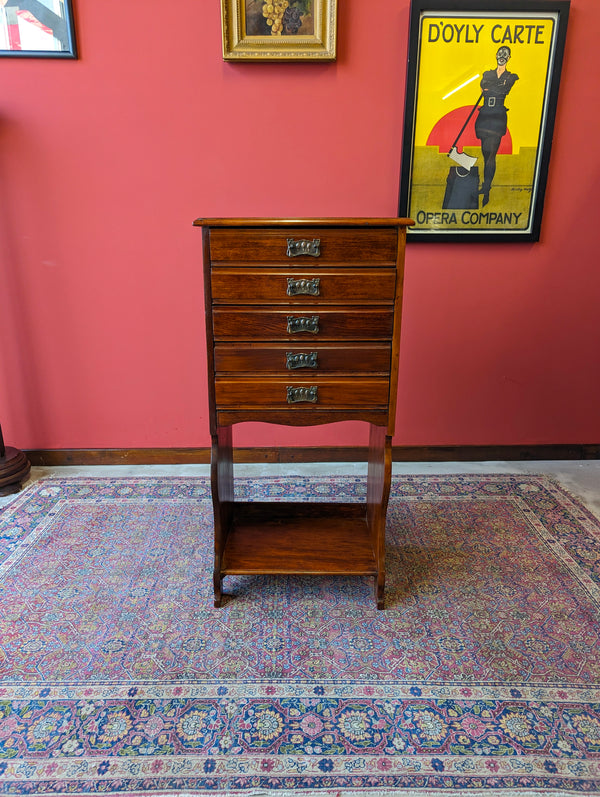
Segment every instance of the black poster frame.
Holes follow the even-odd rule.
[[[409,241],[442,242],[539,241],[570,5],[568,0],[412,0],[411,9],[399,204],[399,216],[413,218],[416,223],[408,232]],[[510,132],[512,122],[526,134],[519,137],[528,144],[520,148]],[[513,112],[503,102],[516,103]]]

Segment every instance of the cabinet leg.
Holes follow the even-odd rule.
[[[216,433],[213,437],[212,444],[211,467],[211,486],[214,516],[214,568],[213,573],[214,595],[214,605],[216,609],[222,606],[222,581],[221,568],[226,543],[232,521],[234,488],[233,477],[232,427],[217,427]]]
[[[216,565],[213,576],[214,592],[214,608],[220,608],[222,604],[222,578],[219,570]]]
[[[380,574],[375,577],[375,591],[375,598],[377,606],[377,610],[385,610],[385,581],[384,574]]]
[[[391,482],[392,459],[391,454],[391,436],[386,434],[386,427],[370,426],[367,492],[367,518],[376,564],[377,574],[375,578],[375,598],[378,610],[384,609],[385,573],[385,532],[387,508]]]

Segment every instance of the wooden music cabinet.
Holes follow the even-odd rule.
[[[198,219],[193,223],[203,229],[210,428],[212,441],[211,482],[214,517],[214,606],[221,606],[223,577],[235,574],[325,574],[373,576],[377,608],[384,608],[385,564],[385,524],[391,477],[391,444],[395,418],[406,227],[413,221],[399,218],[358,218],[278,219],[241,218],[237,219]],[[366,502],[362,503],[245,502],[234,500],[232,426],[247,420],[304,427],[346,420],[359,420],[370,424]]]

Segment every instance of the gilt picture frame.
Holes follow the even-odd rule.
[[[75,33],[71,0],[0,0],[0,56],[44,58],[77,58]]]
[[[459,241],[539,241],[570,3],[565,0],[412,0],[400,187],[399,215],[414,218],[415,224],[408,233],[410,241],[440,242]]]
[[[248,0],[221,0],[223,49],[223,60],[228,61],[334,61],[336,57],[337,27],[337,0]]]

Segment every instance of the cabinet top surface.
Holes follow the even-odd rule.
[[[414,220],[407,218],[384,218],[366,217],[354,218],[344,217],[338,218],[332,217],[310,218],[269,218],[250,217],[246,218],[199,218],[194,221],[194,226],[211,227],[288,227],[295,226],[299,227],[308,226],[342,226],[387,227],[391,226],[404,227],[414,225]]]

